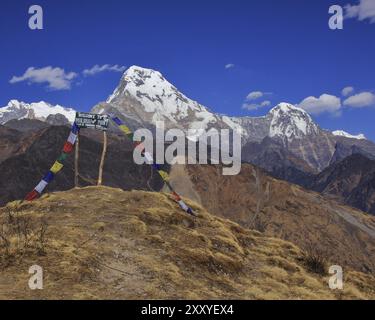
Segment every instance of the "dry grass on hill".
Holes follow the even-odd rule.
[[[328,288],[328,276],[313,273],[304,262],[301,250],[289,242],[265,236],[259,232],[247,230],[230,221],[213,216],[194,203],[190,203],[199,213],[198,219],[188,216],[165,194],[135,191],[129,192],[103,187],[91,187],[46,195],[34,203],[11,203],[0,209],[0,299],[371,299],[375,297],[375,281],[373,277],[357,272],[345,271],[345,286],[343,291],[333,291]],[[37,264],[44,268],[44,289],[33,291],[28,288],[29,266]]]

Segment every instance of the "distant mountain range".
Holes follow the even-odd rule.
[[[167,128],[180,128],[186,130],[219,128],[229,128],[242,133],[244,146],[248,143],[262,143],[263,139],[270,138],[280,144],[297,157],[306,162],[311,169],[319,172],[328,166],[335,151],[336,143],[345,141],[349,144],[358,145],[371,154],[375,153],[375,146],[362,135],[355,136],[341,130],[332,132],[321,129],[304,110],[287,103],[279,104],[263,117],[231,117],[214,113],[206,107],[184,95],[173,85],[164,78],[162,74],[154,70],[133,66],[124,73],[118,86],[105,102],[99,104],[92,109],[93,112],[102,113],[116,113],[123,117],[133,129],[141,127],[153,127],[157,121],[164,121]],[[8,105],[0,109],[0,125],[15,119],[37,119],[55,125],[63,124],[74,121],[75,110],[58,105],[54,106],[45,102],[33,103],[29,104],[15,100],[11,100]],[[245,160],[254,156],[244,155]]]
[[[320,190],[316,183],[318,175],[329,172],[334,165],[353,155],[360,154],[370,160],[375,158],[375,144],[361,135],[356,136],[342,131],[330,132],[319,127],[305,110],[286,103],[281,103],[272,109],[264,117],[231,117],[214,113],[206,107],[184,95],[159,72],[149,69],[133,66],[124,73],[118,86],[105,102],[101,102],[92,108],[93,113],[115,113],[133,129],[141,127],[154,128],[156,121],[164,121],[167,128],[179,128],[193,135],[198,134],[198,129],[232,129],[242,133],[242,160],[256,165],[266,170],[272,176],[316,190]],[[65,125],[74,121],[75,109],[54,105],[43,102],[29,104],[13,100],[0,110],[0,143],[3,147],[0,153],[0,160],[24,152],[26,147],[21,142],[21,147],[14,142],[20,139],[32,139],[22,133],[45,129],[52,125]],[[346,196],[340,200],[369,212],[373,212],[371,204],[372,190],[363,201],[351,200]]]
[[[278,167],[275,173],[288,176],[280,171],[280,162],[275,163],[273,159],[265,158],[259,159],[258,155],[250,153],[254,148],[254,144],[260,144],[259,150],[263,146],[276,145],[283,151],[279,153],[282,163],[288,163],[285,167],[290,168],[290,162],[293,167],[308,173],[318,173],[330,165],[336,150],[337,143],[347,146],[356,146],[367,153],[375,155],[375,144],[367,140],[362,136],[355,137],[342,131],[329,132],[320,128],[304,110],[287,103],[281,103],[274,108],[266,115],[262,117],[230,117],[213,113],[206,107],[187,97],[163,77],[159,72],[149,69],[133,66],[124,73],[118,86],[106,102],[100,103],[91,110],[97,113],[116,113],[130,124],[133,128],[154,126],[157,121],[164,121],[167,128],[180,128],[186,130],[220,128],[229,128],[242,133],[244,146],[243,159],[261,166],[272,173],[274,166]]]
[[[70,123],[74,122],[76,111],[71,108],[63,107],[59,105],[52,105],[43,101],[36,103],[32,103],[28,104],[17,100],[10,100],[7,106],[0,108],[0,124],[4,124],[12,120],[29,119],[34,119],[47,122],[55,125],[60,124],[60,125],[71,122]]]

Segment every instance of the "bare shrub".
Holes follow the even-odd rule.
[[[4,225],[1,225],[0,234],[0,250],[4,250],[6,256],[9,256],[10,252],[10,242],[5,231],[4,230]]]
[[[43,219],[42,218],[40,227],[38,231],[37,244],[37,250],[39,255],[45,255],[46,253],[46,245],[47,241],[46,234],[48,226],[46,221]]]
[[[327,254],[324,252],[311,244],[303,251],[301,260],[309,271],[323,276],[327,275],[328,265],[328,261]]]
[[[0,266],[5,267],[7,266],[16,260],[22,260],[25,255],[31,254],[46,255],[46,244],[47,242],[46,233],[48,225],[44,219],[32,219],[30,216],[24,215],[8,208],[8,212],[1,217],[0,218]]]

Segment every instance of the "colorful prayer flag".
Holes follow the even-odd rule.
[[[74,121],[67,142],[65,142],[62,153],[52,167],[35,188],[35,189],[26,195],[25,200],[28,201],[32,201],[38,197],[42,194],[44,190],[50,182],[54,179],[54,175],[60,171],[64,167],[63,162],[67,159],[67,154],[71,152],[75,143],[80,129]]]
[[[59,162],[57,160],[51,168],[50,171],[55,174],[57,173],[63,168],[63,164],[62,164]]]
[[[191,208],[185,204],[179,195],[175,192],[173,188],[170,184],[168,180],[169,180],[169,176],[167,172],[161,170],[161,166],[159,164],[153,163],[153,156],[147,152],[144,152],[144,155],[147,161],[151,164],[152,164],[153,168],[158,171],[159,174],[165,182],[168,187],[170,190],[176,201],[183,210],[189,214],[195,216],[195,214]],[[132,142],[133,140],[133,134],[129,128],[125,125],[123,123],[118,117],[114,117],[113,115],[110,115],[112,119]],[[142,146],[142,151],[144,151],[144,147],[142,143],[138,142],[137,144],[137,142],[133,144],[135,148],[140,148],[138,147]]]
[[[75,134],[72,132],[71,132],[67,140],[67,141],[73,145],[75,144],[77,138],[77,134]]]
[[[38,193],[35,189],[33,190],[29,193],[26,195],[25,200],[27,201],[31,201],[39,197],[39,194]]]
[[[35,192],[36,191],[40,194],[42,193],[45,188],[48,184],[45,180],[42,179],[39,183],[35,188]]]
[[[164,181],[169,181],[169,177],[168,173],[162,170],[159,170],[158,172],[160,176],[161,176]]]
[[[178,203],[183,210],[187,212],[189,209],[189,207],[185,204],[183,200],[179,200],[181,201],[178,201]]]
[[[71,132],[74,134],[78,134],[78,133],[80,129],[75,122],[74,122],[72,126]]]
[[[49,183],[54,179],[54,175],[50,170],[43,178],[43,180],[47,182],[48,183]]]
[[[130,129],[125,125],[121,124],[123,125],[120,125],[119,127],[121,130],[122,131],[127,135],[131,134],[132,133]]]
[[[117,117],[115,117],[114,116],[113,121],[119,126],[123,124],[121,120]]]
[[[71,144],[71,143],[67,141],[67,143],[66,141],[63,148],[63,152],[66,153],[71,153],[73,149],[73,144]]]
[[[58,161],[61,163],[62,163],[66,160],[67,156],[67,155],[64,151],[59,157],[57,160]]]

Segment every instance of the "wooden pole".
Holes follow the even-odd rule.
[[[78,188],[79,186],[79,170],[78,166],[79,162],[79,134],[78,132],[75,147],[75,159],[74,166],[75,170],[74,179],[75,188]]]
[[[99,172],[97,185],[100,186],[102,185],[103,171],[103,170],[105,159],[107,148],[107,135],[106,131],[103,131],[103,148],[100,165],[99,168]]]

